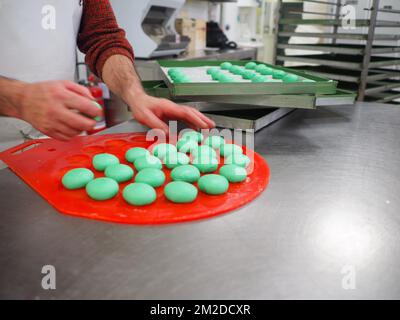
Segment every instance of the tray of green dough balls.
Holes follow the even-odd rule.
[[[179,97],[201,95],[199,96],[224,95],[260,95],[293,94],[336,94],[337,82],[332,80],[308,74],[304,72],[279,66],[275,66],[257,61],[190,61],[160,60],[158,62],[162,71],[162,74],[172,96]]]
[[[191,130],[183,130],[177,138],[170,137],[168,142],[159,140],[149,140],[144,133],[129,133],[81,137],[77,137],[67,143],[50,139],[32,140],[0,153],[0,160],[4,161],[12,171],[61,213],[78,217],[125,224],[162,224],[188,221],[207,218],[232,211],[254,200],[267,186],[269,179],[269,167],[262,157],[247,147],[232,142],[220,135],[209,135]]]

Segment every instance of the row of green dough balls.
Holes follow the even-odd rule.
[[[233,74],[242,76],[245,79],[257,83],[270,81],[264,76],[271,75],[275,79],[280,79],[284,82],[290,83],[299,81],[299,77],[294,74],[284,72],[286,71],[271,68],[263,64],[258,64],[254,62],[248,62],[244,68],[233,64],[229,62],[225,62],[221,64],[221,69],[230,71]],[[210,68],[208,72],[212,75],[216,74],[217,75],[219,71],[218,68]],[[258,72],[261,75],[257,75]],[[254,70],[255,72],[251,71]]]

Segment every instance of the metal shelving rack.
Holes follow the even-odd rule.
[[[400,70],[387,69],[391,67],[400,66],[400,57],[381,56],[381,54],[395,54],[400,52],[400,45],[377,45],[377,41],[400,41],[400,21],[379,20],[379,12],[391,13],[395,15],[400,14],[400,10],[380,7],[380,0],[372,0],[372,8],[364,8],[370,12],[370,19],[357,19],[354,24],[358,27],[368,27],[368,33],[342,33],[338,31],[342,23],[341,16],[341,7],[346,4],[346,0],[331,0],[327,1],[309,0],[302,1],[325,4],[335,8],[334,13],[326,13],[305,11],[302,3],[284,3],[280,0],[279,26],[277,38],[277,44],[276,63],[282,65],[286,62],[292,62],[308,64],[313,64],[313,66],[307,65],[296,67],[297,68],[339,81],[341,87],[358,91],[358,101],[371,100],[382,102],[390,102],[399,98],[400,92],[395,90],[400,88]],[[296,37],[330,39],[331,43],[315,44],[289,44],[290,37]],[[307,32],[295,32],[298,25],[315,25],[332,27],[332,31],[323,33]],[[295,49],[320,52],[312,54],[287,55],[284,49]],[[376,33],[377,28],[398,28],[399,34],[380,34]],[[338,43],[339,39],[353,40],[357,41],[362,40],[366,44],[348,44]],[[303,14],[325,16],[325,19],[303,19]]]

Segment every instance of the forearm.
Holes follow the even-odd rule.
[[[20,106],[22,98],[23,90],[23,86],[24,86],[23,82],[3,77],[0,76],[0,115],[19,118],[20,116]]]
[[[119,96],[126,102],[130,101],[132,96],[139,97],[145,95],[140,79],[134,68],[133,64],[131,60],[125,56],[121,55],[112,55],[105,63],[102,72],[102,76],[103,80],[112,92]]]

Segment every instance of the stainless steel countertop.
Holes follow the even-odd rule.
[[[256,151],[263,155],[270,165],[271,179],[268,189],[255,201],[232,213],[204,221],[157,227],[137,227],[97,222],[59,214],[11,172],[7,169],[0,171],[0,298],[75,298],[198,299],[328,298],[400,298],[400,108],[388,105],[377,105],[364,103],[354,107],[328,107],[317,110],[298,110],[256,134]],[[41,288],[41,267],[48,264],[56,267],[57,290],[46,291]],[[135,124],[129,122],[114,128],[110,131],[135,130]]]

